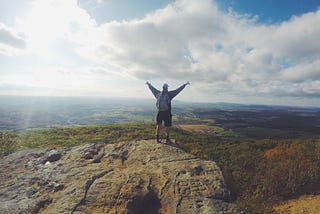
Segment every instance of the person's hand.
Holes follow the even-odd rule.
[[[185,85],[190,85],[190,84],[189,80]]]
[[[147,80],[145,84],[148,85],[150,84]]]

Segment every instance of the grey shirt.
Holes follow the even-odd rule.
[[[168,94],[170,101],[177,95],[185,88],[186,84],[183,84],[183,85],[176,89],[171,91],[168,91],[167,90]],[[148,86],[151,91],[157,100],[158,96],[163,92],[159,90],[154,87],[149,83],[147,83]],[[170,103],[169,109],[171,112],[171,101]],[[162,91],[165,92],[165,91],[166,90]]]

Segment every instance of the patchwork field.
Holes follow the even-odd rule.
[[[196,124],[198,125],[190,124],[181,124],[183,125],[178,125],[177,127],[187,131],[195,132],[199,133],[208,134],[216,135],[218,131],[219,132],[223,131],[223,128],[222,128],[215,126],[204,125]]]

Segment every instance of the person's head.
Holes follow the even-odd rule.
[[[163,90],[167,91],[169,86],[167,85],[169,84],[165,83],[163,85]]]

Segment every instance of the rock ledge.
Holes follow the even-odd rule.
[[[229,192],[225,186],[223,177],[220,169],[214,162],[201,160],[173,146],[161,144],[157,144],[153,141],[126,142],[105,145],[99,144],[91,144],[70,148],[48,149],[25,149],[12,154],[1,159],[0,166],[0,213],[125,213],[232,213],[241,213],[235,204],[229,203]]]

